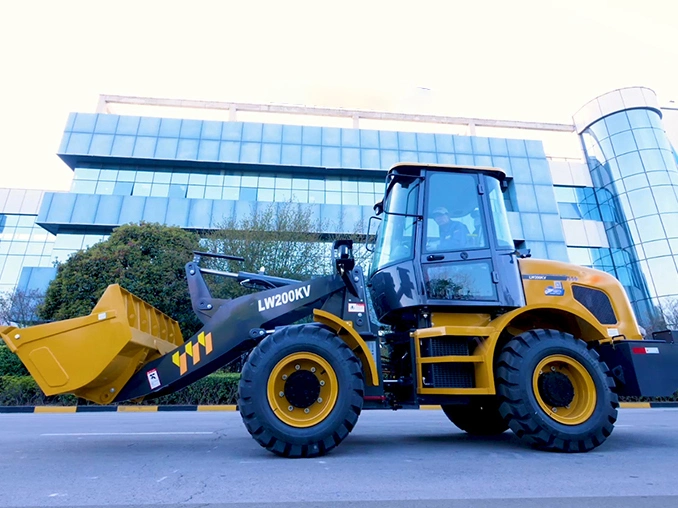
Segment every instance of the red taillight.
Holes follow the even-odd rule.
[[[632,353],[635,354],[646,354],[646,348],[642,347],[634,347],[636,348],[632,348]]]

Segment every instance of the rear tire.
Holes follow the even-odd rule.
[[[618,397],[612,391],[614,381],[606,364],[600,361],[598,353],[588,348],[586,343],[568,334],[551,330],[534,330],[516,336],[505,345],[497,361],[496,377],[497,391],[500,403],[499,411],[515,434],[529,444],[540,449],[565,452],[586,452],[602,444],[612,432],[617,417]]]
[[[499,403],[496,397],[484,397],[478,396],[473,398],[471,403],[467,405],[443,405],[442,408],[445,414],[455,426],[471,435],[482,436],[498,435],[504,432],[509,428],[499,411]]]
[[[243,368],[239,385],[238,408],[248,431],[259,444],[275,454],[286,457],[313,457],[325,454],[346,438],[356,423],[363,405],[364,381],[360,362],[346,344],[334,333],[318,325],[302,325],[287,327],[268,336],[250,354]]]

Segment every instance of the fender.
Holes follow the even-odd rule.
[[[370,352],[368,347],[364,340],[352,327],[352,323],[343,320],[331,313],[318,309],[313,309],[314,321],[322,324],[330,328],[344,341],[360,360],[368,382],[375,386],[379,386],[380,382],[380,378],[377,369],[376,363]]]

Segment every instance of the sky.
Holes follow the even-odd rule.
[[[626,86],[647,86],[656,91],[662,106],[678,99],[678,45],[675,37],[678,3],[667,0],[566,0],[367,1],[198,1],[25,1],[0,2],[0,82],[0,187],[68,190],[73,173],[56,155],[69,111],[95,112],[99,94],[296,104],[442,114],[456,116],[570,123],[572,114],[595,96]]]

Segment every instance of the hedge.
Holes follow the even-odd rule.
[[[200,405],[235,404],[237,399],[238,382],[240,375],[233,373],[214,373],[200,380],[177,392],[140,403],[144,405]],[[47,405],[68,406],[80,403],[87,404],[87,402],[78,399],[73,395],[61,395],[48,398],[37,385],[33,378],[29,376],[0,376],[0,406],[28,406]]]
[[[7,346],[0,340],[0,376],[28,376],[29,374],[24,366],[18,356],[11,352]]]
[[[0,405],[5,406],[27,405],[31,406],[40,405],[65,405],[86,404],[86,401],[78,400],[74,395],[63,395],[47,397],[37,385],[17,356],[4,344],[0,344]],[[216,372],[177,392],[142,403],[156,405],[196,405],[235,404],[237,399],[237,390],[240,374]]]

